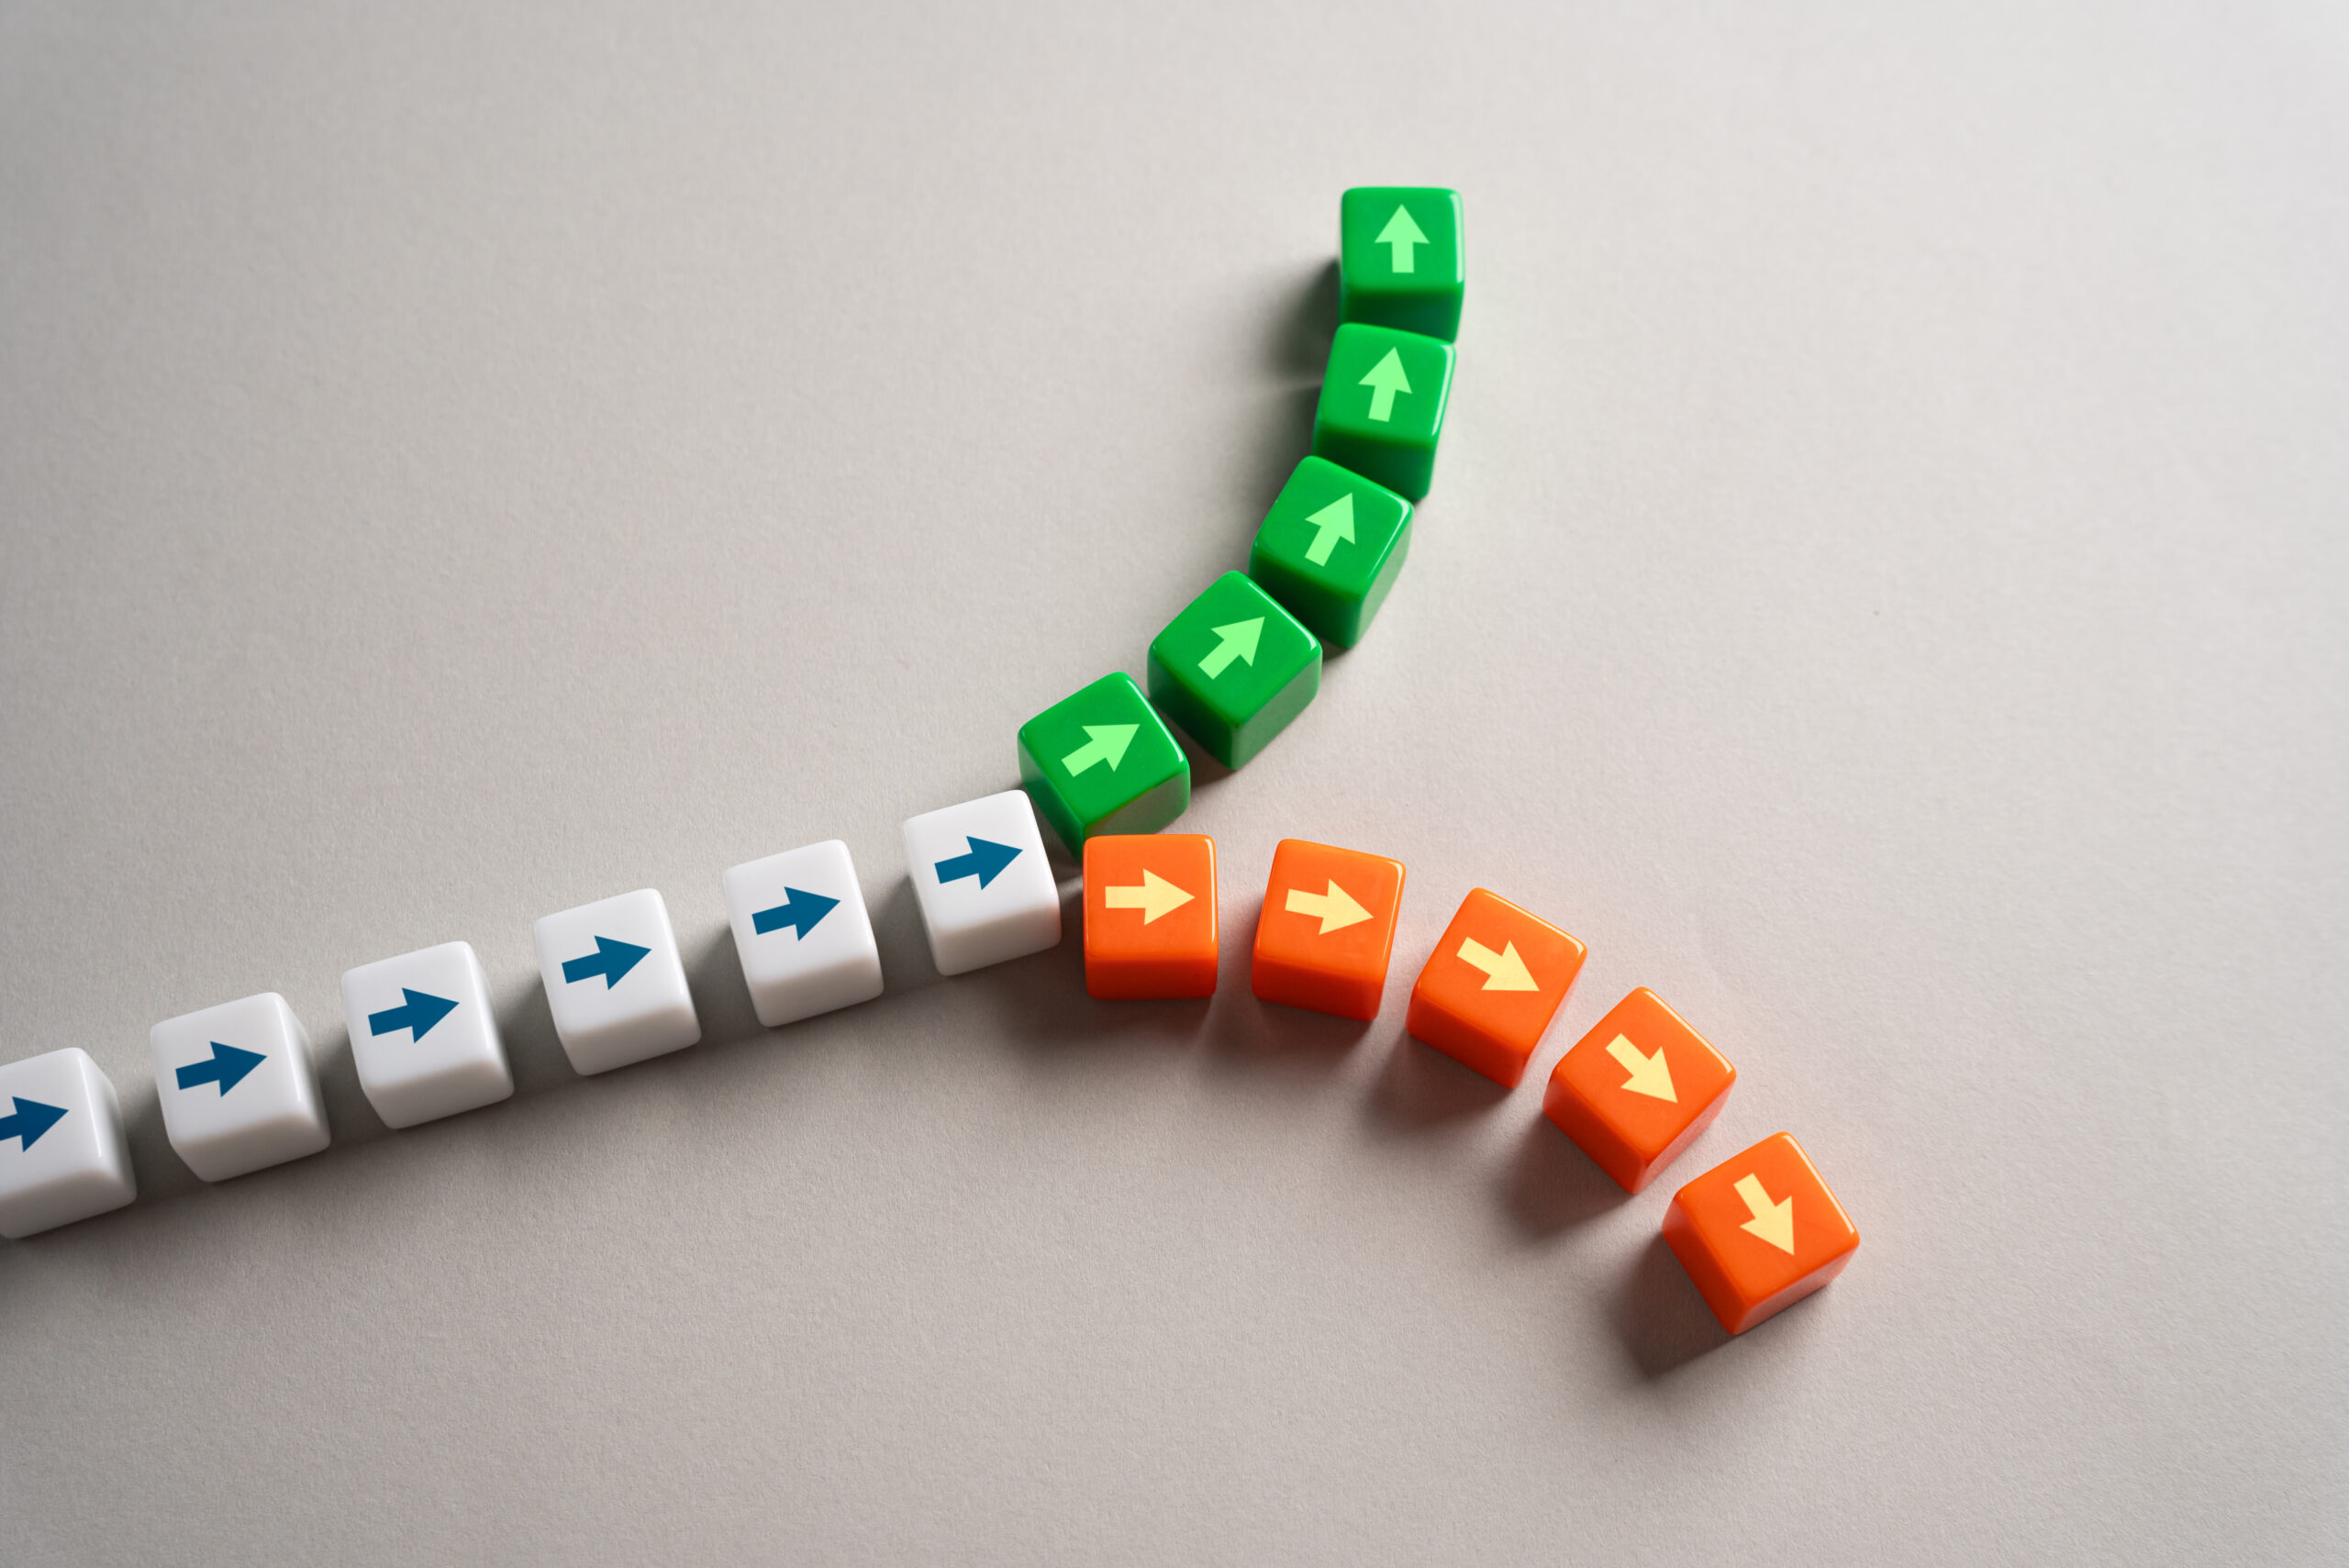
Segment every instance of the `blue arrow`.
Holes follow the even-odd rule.
[[[458,1005],[455,1001],[403,986],[405,1004],[400,1006],[370,1014],[368,1018],[371,1032],[378,1036],[410,1029],[413,1041],[418,1041]]]
[[[765,934],[788,926],[794,928],[796,938],[803,939],[839,903],[838,899],[786,886],[785,904],[754,912],[751,918],[755,933]]]
[[[183,1090],[192,1089],[206,1083],[216,1083],[223,1096],[267,1058],[262,1054],[212,1041],[212,1059],[176,1068],[177,1084]]]
[[[14,1115],[0,1118],[0,1143],[11,1137],[20,1137],[22,1150],[28,1151],[49,1129],[67,1114],[67,1109],[13,1095]]]
[[[566,983],[575,983],[600,974],[604,976],[607,991],[650,952],[649,948],[620,941],[598,935],[596,939],[597,952],[563,962],[562,968]]]
[[[983,890],[1022,851],[1019,849],[966,834],[967,853],[936,862],[935,872],[941,884],[975,874]]]

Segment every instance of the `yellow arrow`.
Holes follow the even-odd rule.
[[[1287,911],[1318,917],[1321,922],[1318,934],[1323,935],[1370,919],[1370,912],[1361,906],[1332,879],[1328,879],[1328,893],[1319,895],[1296,888],[1286,891],[1285,906]]]
[[[1496,953],[1472,938],[1464,939],[1457,956],[1463,961],[1486,973],[1487,978],[1481,989],[1486,991],[1537,991],[1539,987],[1511,941],[1506,942],[1503,951]]]
[[[1659,1046],[1652,1055],[1643,1054],[1625,1036],[1618,1034],[1606,1048],[1608,1054],[1625,1069],[1629,1076],[1623,1086],[1624,1090],[1676,1104],[1676,1095],[1664,1050]]]
[[[1140,909],[1143,911],[1142,922],[1145,926],[1191,901],[1194,895],[1145,869],[1141,884],[1107,886],[1104,890],[1105,907],[1112,909]]]
[[[1752,1217],[1740,1227],[1791,1256],[1794,1251],[1794,1229],[1793,1203],[1790,1195],[1773,1204],[1756,1175],[1750,1173],[1737,1180],[1733,1188],[1744,1202]]]

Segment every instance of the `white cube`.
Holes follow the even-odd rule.
[[[575,1071],[583,1074],[598,1073],[693,1045],[701,1038],[699,1025],[664,903],[656,890],[644,889],[542,917],[534,928],[536,950],[557,1034]]]
[[[1015,790],[911,817],[902,827],[909,872],[935,964],[941,975],[956,974],[1055,946],[1062,937],[1059,891],[1044,852],[1032,805],[1024,790]]]
[[[722,878],[731,929],[757,1016],[763,1027],[774,1028],[875,997],[885,989],[878,950],[848,849],[841,840],[829,840],[730,868]]]
[[[150,1030],[150,1046],[168,1140],[190,1169],[204,1181],[217,1182],[319,1151],[330,1143],[306,1032],[281,995],[268,992],[161,1022]]]
[[[0,1236],[17,1240],[128,1205],[137,1193],[117,1098],[111,1082],[83,1050],[69,1048],[0,1066]]]
[[[513,1094],[514,1084],[490,1002],[485,974],[470,945],[459,940],[354,968],[341,976],[341,994],[358,1077],[369,1102],[388,1127],[402,1129],[504,1100]]]

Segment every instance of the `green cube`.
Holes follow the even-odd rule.
[[[1214,759],[1236,770],[1252,757],[1310,703],[1318,691],[1322,650],[1315,636],[1246,575],[1233,571],[1224,574],[1175,617],[1151,645],[1147,672],[1150,696]]]
[[[1341,197],[1340,251],[1340,320],[1392,327],[1453,342],[1457,338],[1464,285],[1461,195],[1454,190],[1425,187],[1361,187],[1346,191]]]
[[[1453,347],[1430,337],[1387,328],[1348,323],[1337,328],[1315,418],[1312,451],[1416,502],[1429,491],[1454,361]]]
[[[1323,458],[1303,458],[1274,503],[1252,546],[1248,573],[1324,642],[1348,648],[1359,641],[1398,575],[1408,551],[1412,506],[1405,498]]]
[[[1178,744],[1131,677],[1119,672],[1091,684],[1022,726],[1017,738],[1021,782],[1039,811],[1072,851],[1080,851],[1085,840],[1098,834],[1153,833],[1179,817],[1190,802],[1190,765]]]

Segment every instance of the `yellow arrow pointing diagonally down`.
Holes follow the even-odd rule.
[[[1623,1087],[1627,1091],[1676,1104],[1676,1095],[1664,1050],[1660,1045],[1652,1055],[1642,1053],[1623,1035],[1618,1034],[1606,1048],[1607,1051],[1629,1074]]]
[[[1505,942],[1504,950],[1497,953],[1471,938],[1464,940],[1457,957],[1486,973],[1487,977],[1481,990],[1535,992],[1540,988],[1511,941]]]
[[[1107,886],[1104,890],[1105,906],[1111,909],[1139,909],[1143,911],[1142,923],[1146,925],[1192,901],[1194,895],[1148,870],[1144,870],[1141,884]]]
[[[1734,1189],[1744,1202],[1752,1216],[1741,1228],[1790,1255],[1795,1251],[1793,1202],[1790,1195],[1772,1203],[1757,1176],[1750,1173],[1735,1181]]]
[[[1323,935],[1370,919],[1372,915],[1331,879],[1328,879],[1326,894],[1315,894],[1297,888],[1287,890],[1284,907],[1288,911],[1319,917],[1321,923],[1318,934]]]

